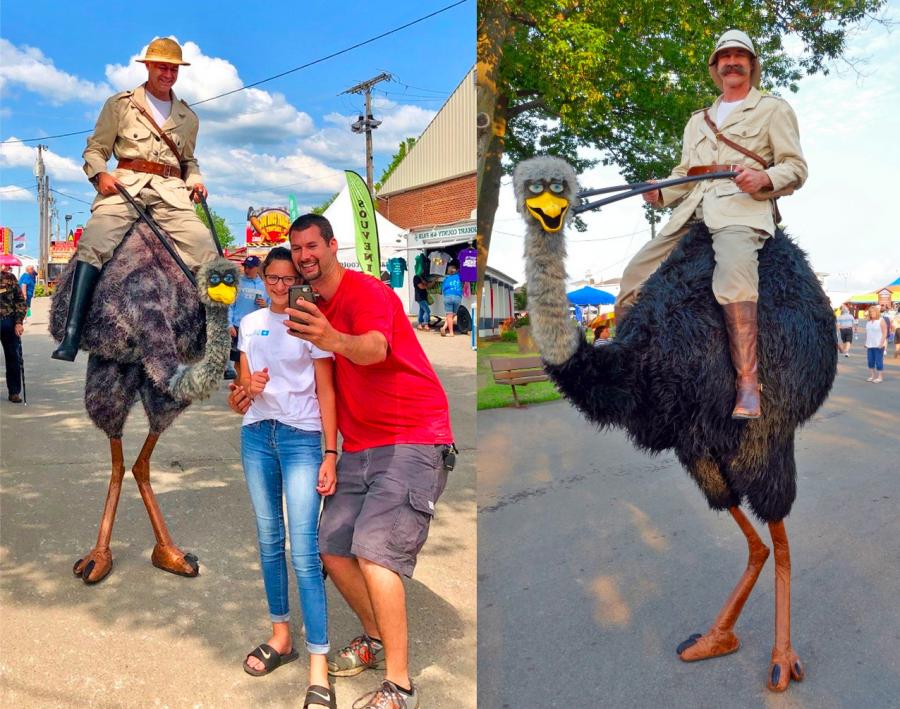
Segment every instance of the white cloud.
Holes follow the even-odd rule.
[[[35,201],[35,196],[33,192],[24,188],[16,186],[0,186],[0,201],[18,201],[31,202]]]
[[[375,153],[395,154],[399,144],[409,137],[418,138],[437,113],[436,111],[409,105],[402,105],[385,98],[375,97],[373,101],[373,114],[376,119],[382,121],[382,125],[373,131],[373,149]],[[302,148],[315,155],[320,155],[336,162],[363,164],[365,157],[365,140],[363,135],[352,133],[349,126],[358,119],[358,114],[345,115],[336,112],[325,115],[323,120],[327,125],[301,142]]]
[[[99,84],[87,81],[57,69],[49,59],[39,49],[25,45],[20,48],[5,39],[0,38],[0,89],[5,91],[8,86],[20,85],[27,90],[38,94],[56,106],[69,101],[96,102],[97,97],[110,93],[110,88],[104,83]]]
[[[216,144],[254,143],[261,144],[272,144],[306,135],[314,129],[314,121],[310,116],[292,106],[282,94],[251,88],[193,107],[201,119],[200,140]],[[177,96],[190,104],[240,88],[243,84],[236,67],[225,59],[206,56],[195,42],[188,41],[183,44],[183,57],[191,66],[181,67],[175,89]],[[106,66],[106,76],[117,90],[129,90],[146,81],[147,74],[145,66],[135,60],[145,55],[146,45],[124,65],[114,64]]]
[[[0,167],[11,168],[24,167],[32,171],[37,155],[36,148],[17,141],[15,136],[11,136],[0,144]],[[80,164],[71,159],[59,155],[51,150],[44,151],[43,158],[46,170],[51,178],[64,182],[83,182],[87,179]]]

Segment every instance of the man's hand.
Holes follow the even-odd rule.
[[[340,338],[340,333],[332,327],[328,320],[315,305],[303,299],[298,299],[296,303],[290,304],[286,311],[289,317],[285,322],[290,334],[310,342],[320,349],[334,352]],[[291,317],[299,318],[303,323],[292,322]]]
[[[121,183],[111,174],[106,172],[98,173],[97,188],[100,194],[106,196],[118,194],[117,186]]]
[[[231,392],[228,399],[228,405],[235,413],[243,414],[247,412],[252,402],[244,387],[238,384],[232,383],[228,385]]]
[[[209,193],[203,184],[198,182],[193,185],[191,189],[191,194],[192,198],[195,203],[199,203],[201,194],[204,199],[206,199]]]
[[[267,306],[265,299],[258,295],[255,298],[254,303],[257,308],[263,308]]]
[[[738,175],[733,179],[742,192],[753,194],[765,189],[771,190],[773,185],[767,173],[763,171],[753,169],[742,166],[737,166]]]
[[[263,370],[257,371],[251,374],[248,392],[251,398],[252,398],[260,394],[264,391],[266,385],[270,379],[268,372],[268,368],[264,368]]]
[[[229,333],[232,338],[233,338],[237,337],[238,331],[236,327],[234,326],[230,326],[229,329]]]
[[[643,196],[644,201],[651,205],[659,202],[661,198],[661,191],[657,189],[655,190],[643,193],[642,198]],[[656,180],[647,180],[648,183],[656,184]]]
[[[326,455],[320,466],[316,491],[323,496],[329,496],[335,493],[337,480],[336,471],[336,457],[331,455]]]
[[[15,330],[15,334],[17,337],[21,337],[24,331],[24,325],[21,323],[16,323],[14,330]]]

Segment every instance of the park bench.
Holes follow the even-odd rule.
[[[511,385],[516,408],[521,406],[516,391],[516,386],[523,386],[530,383],[548,381],[549,377],[545,371],[540,356],[535,356],[516,358],[491,358],[490,363],[495,383]]]

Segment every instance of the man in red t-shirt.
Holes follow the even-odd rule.
[[[343,439],[336,494],[326,498],[319,531],[319,547],[326,570],[363,625],[363,633],[329,658],[329,673],[349,677],[386,661],[385,682],[371,694],[365,706],[416,709],[420,703],[408,673],[407,614],[402,576],[411,576],[448,475],[443,461],[453,444],[447,397],[410,324],[399,298],[384,284],[369,275],[343,268],[337,260],[337,243],[328,219],[311,213],[294,221],[289,234],[294,264],[319,296],[316,305],[300,300],[287,313],[304,321],[284,323],[294,334],[334,354],[338,425]],[[233,407],[241,408],[246,397],[239,388],[232,396]]]

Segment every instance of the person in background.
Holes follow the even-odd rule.
[[[329,650],[326,595],[318,544],[318,523],[321,497],[332,495],[336,488],[337,428],[332,355],[306,341],[290,336],[284,325],[291,286],[302,282],[287,248],[277,247],[270,250],[263,267],[270,308],[253,310],[240,321],[240,384],[253,399],[241,426],[241,458],[256,519],[261,566],[273,635],[248,654],[244,661],[244,670],[255,677],[264,675],[299,657],[291,637],[283,507],[287,509],[287,528],[290,539],[291,562],[296,576],[309,659],[309,685],[303,706],[337,707],[329,682],[327,656]],[[326,441],[323,455],[322,435]]]
[[[840,348],[845,357],[850,357],[849,351],[853,339],[853,331],[855,323],[855,319],[850,313],[847,305],[841,305],[841,313],[836,320],[836,325],[839,330],[840,336]]]
[[[593,344],[595,346],[602,346],[610,343],[610,328],[608,324],[604,324],[595,328],[594,331],[595,338]]]
[[[871,373],[866,381],[880,384],[883,380],[882,372],[884,367],[883,362],[888,330],[885,321],[881,316],[879,306],[873,305],[868,308],[868,317],[865,330],[866,335],[867,363]]]
[[[28,266],[25,271],[20,277],[18,283],[22,290],[23,295],[26,301],[26,310],[30,311],[32,301],[36,284],[36,272],[34,266]]]
[[[900,358],[900,306],[898,306],[893,317],[893,325],[895,338],[894,341],[894,359]]]
[[[417,328],[420,330],[430,330],[430,326],[431,312],[428,300],[428,288],[434,283],[423,275],[415,275],[413,279],[415,301],[418,305],[418,311]]]
[[[21,354],[21,336],[24,330],[24,321],[27,310],[25,298],[16,278],[8,266],[0,266],[0,340],[4,354],[9,402],[21,403],[22,373]]]
[[[462,283],[458,274],[455,262],[451,262],[447,268],[447,274],[444,278],[442,284],[442,292],[445,311],[445,322],[441,329],[441,336],[454,336],[454,331],[456,315],[461,302],[462,294]]]
[[[234,379],[240,375],[236,371],[240,364],[240,358],[238,349],[239,325],[244,316],[256,310],[267,307],[270,302],[263,279],[259,275],[260,259],[252,254],[243,260],[242,265],[245,273],[238,280],[236,301],[229,307],[230,334],[232,339],[231,363],[225,371],[225,379]]]

